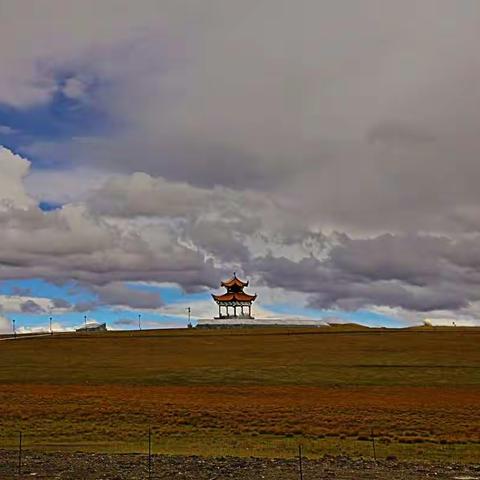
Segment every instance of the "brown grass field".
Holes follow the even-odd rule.
[[[348,326],[315,329],[219,330],[183,330],[103,333],[99,334],[65,334],[0,342],[0,447],[14,447],[19,429],[24,433],[26,448],[125,452],[145,450],[147,429],[152,426],[155,452],[186,454],[292,456],[300,442],[308,455],[313,458],[328,453],[371,456],[371,432],[375,435],[377,456],[395,455],[400,458],[425,460],[478,461],[480,454],[480,330],[475,328],[367,329]]]

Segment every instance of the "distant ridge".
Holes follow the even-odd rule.
[[[338,328],[359,329],[370,329],[370,327],[363,325],[351,322],[347,323],[332,322],[328,322],[327,325],[330,327]]]

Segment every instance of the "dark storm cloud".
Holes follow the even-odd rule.
[[[20,309],[22,313],[27,313],[36,314],[45,313],[45,312],[44,308],[34,301],[32,300],[27,300],[20,305]]]
[[[148,309],[153,309],[162,307],[164,303],[158,292],[143,291],[134,288],[130,288],[126,285],[121,283],[113,283],[102,286],[96,287],[93,290],[98,296],[100,303],[107,305],[124,306],[133,308]]]
[[[456,225],[448,216],[479,201],[475,179],[480,151],[474,126],[480,122],[479,109],[474,106],[479,92],[480,68],[475,60],[480,20],[479,2],[409,1],[398,3],[368,0],[361,3],[320,1],[292,3],[274,0],[255,2],[161,2],[141,1],[134,13],[131,8],[117,8],[114,16],[105,1],[92,22],[81,6],[72,7],[53,0],[49,3],[74,22],[57,22],[52,33],[37,17],[28,33],[42,54],[52,48],[58,64],[65,62],[92,70],[111,87],[94,100],[111,115],[126,123],[121,135],[74,138],[73,143],[43,142],[31,146],[32,152],[54,158],[73,158],[76,163],[124,173],[138,171],[199,186],[227,185],[238,190],[249,188],[273,192],[293,202],[300,196],[302,208],[309,220],[366,229],[419,228],[427,216],[430,228],[451,228]],[[65,39],[63,50],[58,52],[48,43],[53,38]],[[128,34],[143,23],[146,34],[135,38]],[[12,5],[5,14],[15,18],[19,14]],[[103,14],[110,28],[99,27]],[[27,85],[14,83],[16,93]],[[100,43],[97,51],[85,46]],[[67,39],[67,26],[74,31]],[[415,214],[407,215],[415,205]],[[377,212],[381,201],[383,213]]]
[[[480,278],[480,268],[474,265],[478,257],[480,241],[479,236],[468,244],[443,237],[422,236],[414,235],[404,236],[384,235],[369,239],[352,239],[344,235],[336,239],[337,243],[323,260],[311,257],[296,262],[286,258],[269,256],[255,259],[251,267],[260,272],[267,285],[307,293],[310,297],[310,305],[317,308],[335,308],[351,310],[379,305],[420,312],[440,310],[453,311],[466,308],[472,303],[480,300],[480,293],[476,286]]]
[[[63,308],[70,309],[72,306],[72,304],[68,301],[64,299],[60,298],[54,298],[51,300],[54,308]]]
[[[100,306],[99,302],[95,301],[88,301],[84,302],[79,302],[74,305],[74,311],[82,313],[88,312],[97,308]]]
[[[447,271],[450,266],[444,257],[453,248],[451,240],[445,237],[430,237],[414,235],[401,236],[389,234],[385,234],[377,237],[365,239],[353,239],[347,236],[342,236],[342,241],[331,250],[329,258],[329,263],[342,271],[347,271],[352,274],[370,281],[394,279],[416,285],[424,285],[439,277],[441,273]]]

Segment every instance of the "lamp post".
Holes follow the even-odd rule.
[[[191,328],[191,307],[187,307],[186,309],[188,313],[188,327]]]
[[[140,331],[142,330],[141,323],[141,314],[138,314],[138,327]]]
[[[52,318],[50,315],[49,320],[49,330],[51,335],[53,335],[52,324]]]
[[[15,339],[16,339],[16,320],[14,319],[12,319],[13,334]]]
[[[87,332],[87,315],[84,315],[84,322],[85,332]]]

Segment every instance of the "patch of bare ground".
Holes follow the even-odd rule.
[[[18,474],[18,459],[17,452],[10,450],[0,450],[0,476],[2,480],[34,478],[80,480],[132,480],[149,479],[148,457],[140,454],[96,454],[74,453],[42,453],[26,452],[23,459],[22,474]],[[152,457],[150,479],[219,480],[282,480],[291,480],[300,478],[298,459],[281,459],[224,457],[210,458],[195,456],[164,456],[156,455]],[[480,464],[443,464],[400,462],[393,458],[376,462],[364,459],[354,459],[344,456],[333,456],[328,455],[316,460],[304,459],[302,466],[304,480],[334,479],[415,480],[428,478],[458,480],[480,480]]]

